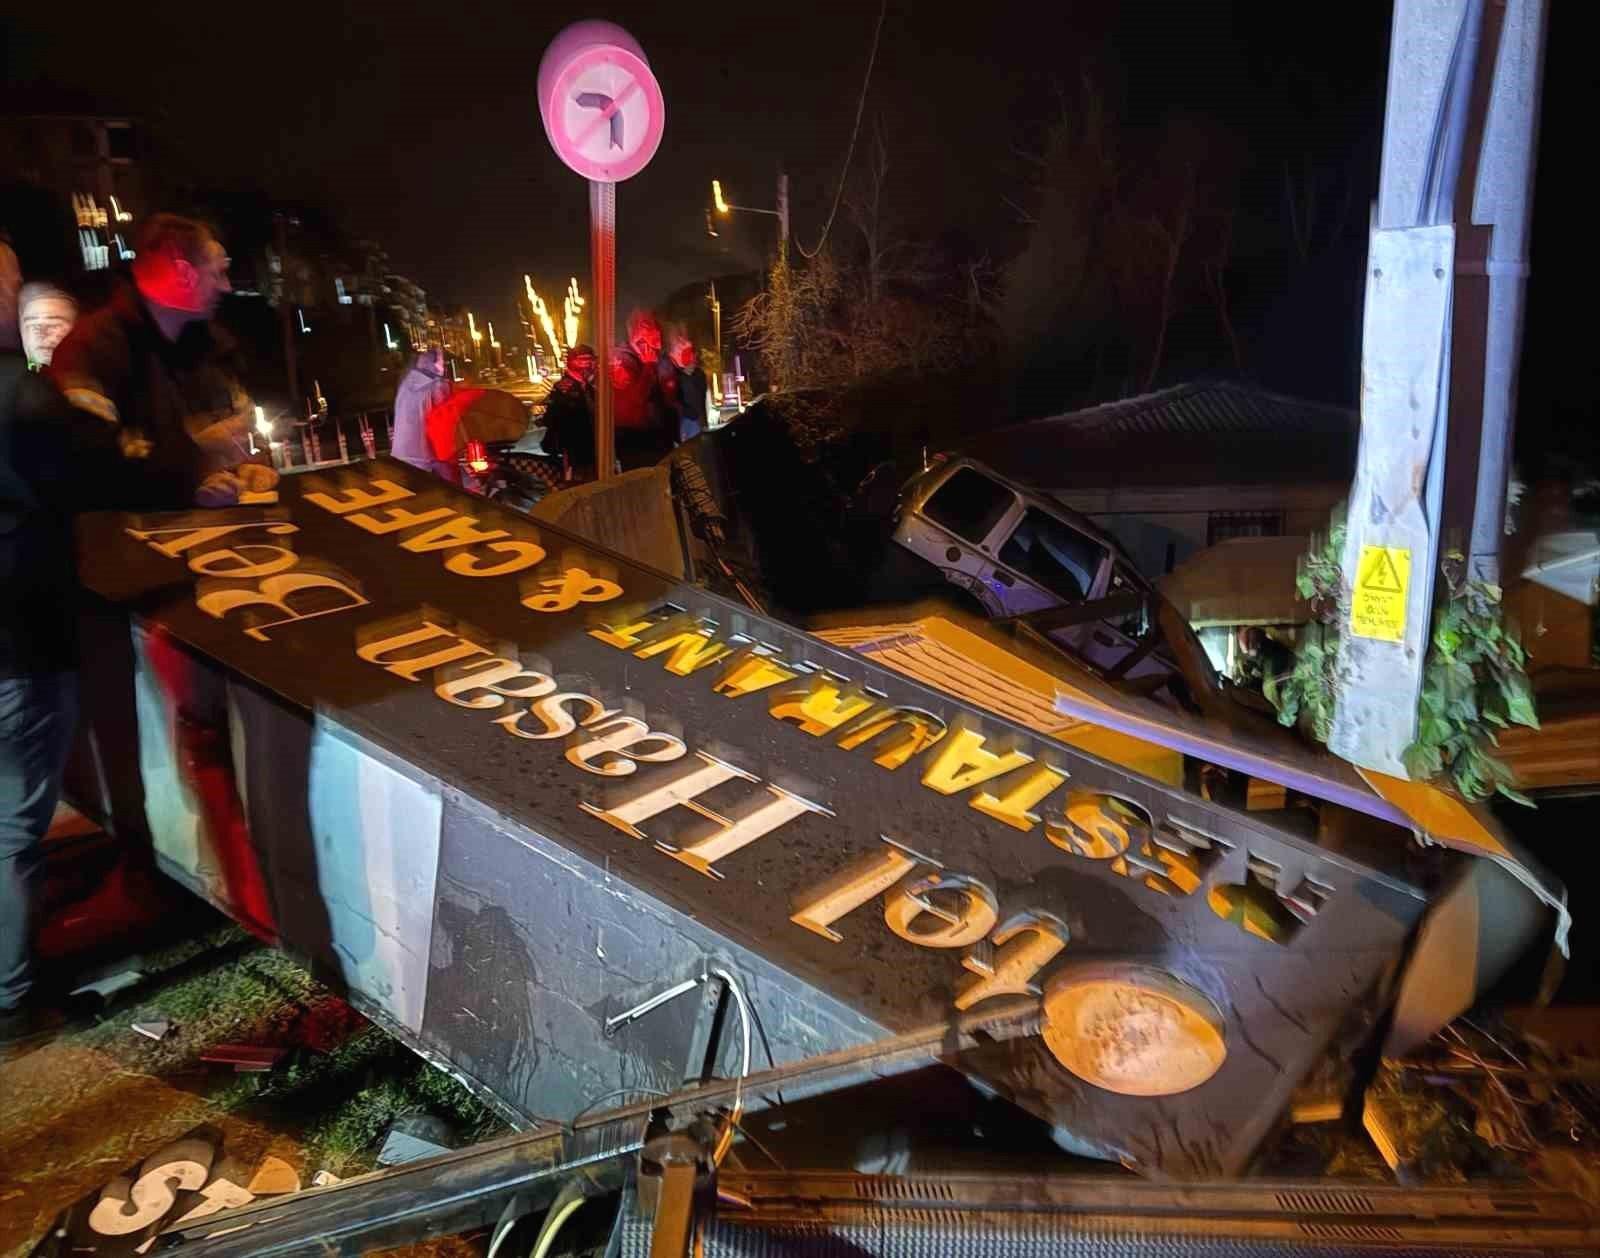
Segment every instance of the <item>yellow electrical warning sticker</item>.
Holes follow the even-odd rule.
[[[1408,549],[1402,548],[1362,545],[1356,582],[1352,596],[1350,630],[1358,636],[1397,643],[1404,639],[1411,556]]]

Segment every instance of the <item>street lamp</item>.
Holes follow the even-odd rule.
[[[746,206],[730,203],[725,200],[719,180],[713,179],[711,183],[713,205],[718,215],[726,217],[734,211],[770,215],[779,218],[779,252],[781,257],[786,253],[789,236],[789,211],[787,174],[779,172],[777,187],[777,208],[773,209]],[[716,234],[708,215],[708,229],[711,235]]]

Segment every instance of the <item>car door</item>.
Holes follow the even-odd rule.
[[[903,517],[895,532],[895,540],[941,570],[948,581],[972,593],[992,616],[1007,615],[1005,596],[1016,583],[1008,575],[1005,581],[997,580],[993,552],[1022,510],[1017,494],[1002,482],[969,465],[960,464],[942,478],[922,502]]]
[[[1097,595],[1102,583],[1102,573],[1109,554],[1105,546],[1040,507],[1026,505],[1010,524],[1006,536],[996,550],[997,569],[993,577],[1005,591],[1003,600],[1012,616],[1055,606],[1078,604]]]

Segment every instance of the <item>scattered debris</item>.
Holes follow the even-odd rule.
[[[130,1024],[131,1030],[140,1035],[157,1042],[161,1041],[171,1032],[173,1023],[167,1019],[153,1019],[142,1021],[134,1021]]]
[[[313,1188],[321,1188],[336,1185],[342,1182],[341,1177],[337,1176],[326,1170],[318,1170],[312,1175],[311,1184]]]
[[[378,1165],[392,1166],[448,1153],[458,1146],[456,1134],[448,1124],[433,1115],[422,1113],[410,1113],[394,1118],[377,1158]]]
[[[298,1192],[301,1187],[300,1175],[287,1161],[272,1155],[264,1155],[260,1164],[246,1186],[248,1192],[258,1196],[284,1194]]]
[[[269,1070],[286,1055],[287,1050],[282,1047],[240,1044],[219,1044],[206,1049],[200,1053],[200,1060],[207,1062],[233,1065],[237,1072],[261,1072]]]
[[[91,992],[105,1000],[119,992],[138,985],[146,979],[142,971],[129,969],[117,972],[84,984],[73,991],[72,996]]]

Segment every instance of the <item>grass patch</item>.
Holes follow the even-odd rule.
[[[159,976],[149,996],[115,1012],[106,1022],[72,1037],[134,1071],[193,1090],[218,1110],[243,1116],[304,1142],[307,1170],[325,1169],[342,1176],[371,1169],[387,1126],[399,1115],[423,1111],[444,1120],[469,1144],[505,1129],[501,1119],[458,1084],[350,1008],[286,954],[257,943],[230,925],[146,960],[151,969],[175,968],[180,975],[164,983]],[[232,1042],[287,1047],[289,1054],[270,1071],[247,1074],[198,1060],[207,1047]],[[132,1021],[170,1019],[173,1031],[158,1044],[130,1031]]]

